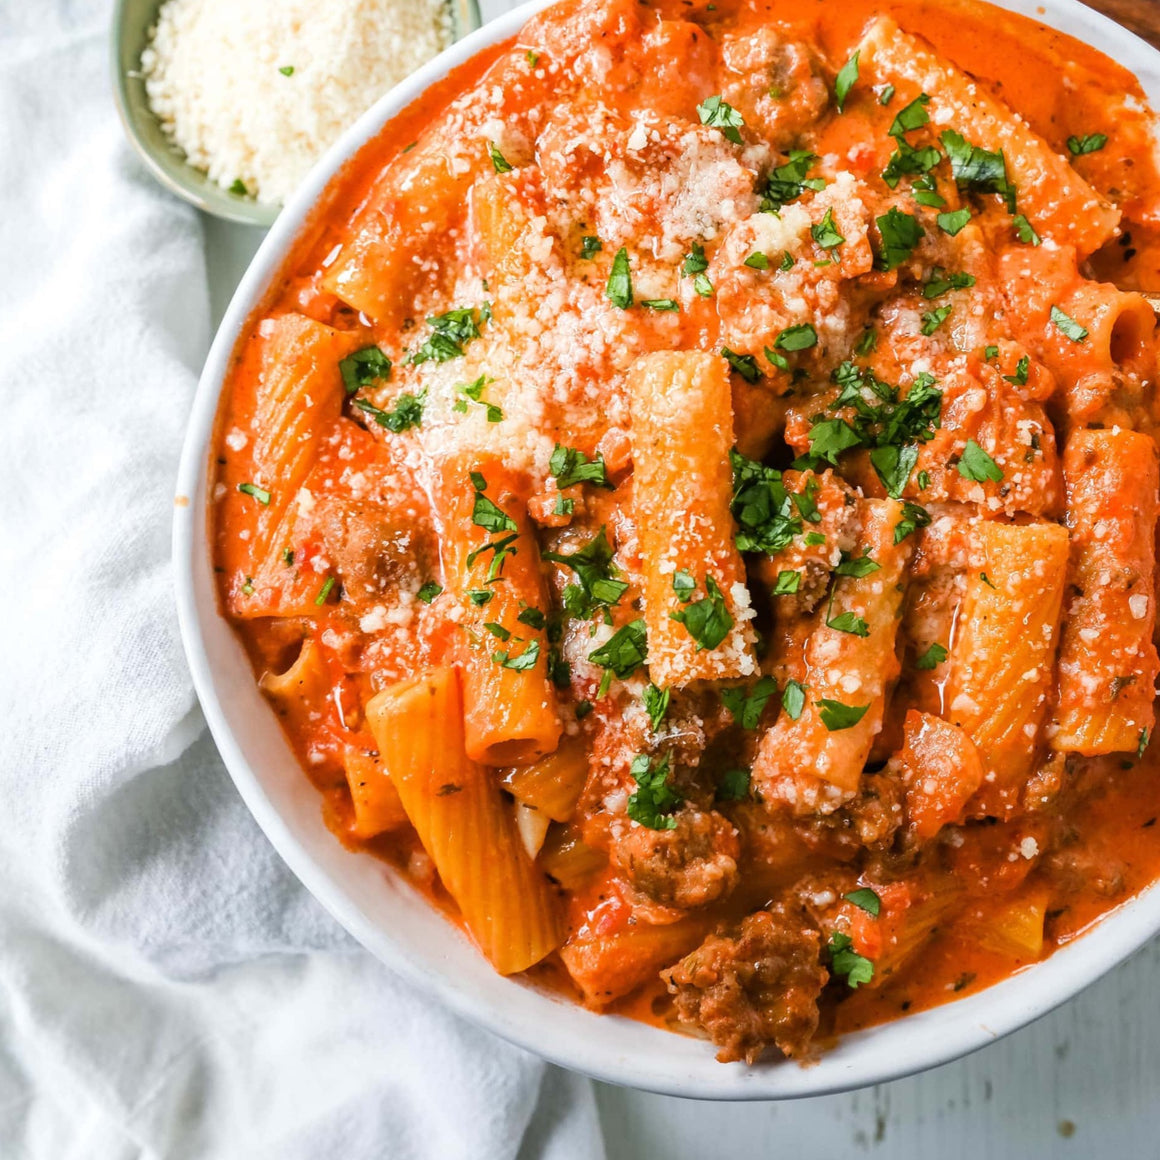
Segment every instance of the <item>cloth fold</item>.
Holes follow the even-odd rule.
[[[418,1158],[597,1160],[603,1156],[591,1086],[461,1021],[390,974],[338,928],[281,864],[232,788],[200,718],[180,646],[173,605],[169,546],[174,479],[186,417],[210,335],[202,234],[197,214],[156,187],[132,154],[116,121],[107,72],[108,0],[0,0],[0,580],[4,648],[0,658],[0,876],[0,1156],[34,1160]]]

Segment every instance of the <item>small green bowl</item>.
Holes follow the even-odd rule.
[[[163,0],[117,0],[113,19],[111,45],[115,100],[126,134],[155,178],[170,191],[208,213],[231,221],[265,227],[273,223],[282,207],[259,202],[247,196],[230,192],[209,179],[205,173],[189,164],[181,151],[166,135],[149,105],[140,68],[141,57]],[[458,40],[480,27],[481,18],[477,0],[447,0],[452,22],[452,40]]]

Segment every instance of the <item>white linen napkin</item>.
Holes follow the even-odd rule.
[[[0,1156],[33,1160],[234,1160],[602,1158],[592,1087],[466,1024],[395,978],[349,939],[285,870],[233,791],[196,708],[174,618],[169,549],[174,480],[185,420],[210,334],[202,239],[196,214],[154,186],[121,137],[107,78],[109,0],[0,0],[0,783]]]

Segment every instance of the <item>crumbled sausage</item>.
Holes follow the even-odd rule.
[[[819,1022],[818,998],[830,975],[821,964],[822,937],[800,907],[780,903],[747,916],[731,934],[712,934],[693,952],[662,974],[682,1021],[702,1027],[719,1049],[718,1059],[723,1062],[743,1060],[753,1065],[768,1047],[775,1046],[787,1057],[801,1057],[807,1052]]]
[[[686,808],[675,814],[676,829],[654,830],[637,824],[627,828],[614,841],[612,849],[613,860],[624,871],[635,888],[654,902],[680,909],[694,909],[726,897],[737,884],[740,843],[737,831],[727,819],[717,812]]]
[[[888,770],[881,773],[864,775],[858,794],[851,801],[830,813],[801,819],[797,831],[809,846],[845,860],[852,858],[862,849],[882,851],[890,847],[905,819],[903,786]]]

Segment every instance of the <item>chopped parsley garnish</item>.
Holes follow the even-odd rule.
[[[689,276],[706,271],[709,264],[702,243],[693,243],[690,253],[685,256],[682,271],[682,276]]]
[[[952,130],[946,130],[939,137],[947,153],[955,180],[959,187],[981,193],[996,193],[1003,197],[1009,210],[1013,215],[1016,211],[1016,190],[1008,178],[1005,155],[1002,151],[992,152],[970,144],[958,133]]]
[[[870,453],[871,463],[889,494],[894,498],[899,498],[907,485],[917,461],[918,449],[913,443],[900,446],[889,444],[873,448]]]
[[[816,244],[824,250],[832,250],[844,244],[846,240],[836,228],[833,217],[833,207],[827,209],[822,221],[811,226],[811,235]]]
[[[938,192],[934,176],[929,172],[915,178],[912,184],[912,196],[916,203],[925,207],[942,209],[947,205],[946,201]],[[930,151],[937,156],[935,163],[942,158],[936,149]]]
[[[361,398],[356,398],[352,401],[354,406],[372,417],[377,424],[395,433],[399,433],[421,424],[426,394],[425,390],[417,396],[406,392],[399,396],[391,410],[387,411],[376,407]]]
[[[606,297],[621,309],[629,309],[634,303],[631,277],[629,256],[626,247],[621,247],[614,259],[606,288]]]
[[[903,175],[915,178],[915,198],[920,204],[941,206],[946,203],[936,192],[930,173],[942,159],[942,153],[933,145],[916,149],[901,137],[897,137],[895,150],[882,174],[883,181],[892,189],[896,189]]]
[[[486,303],[481,311],[471,307],[454,309],[441,315],[427,317],[427,322],[433,331],[410,360],[412,364],[418,365],[432,359],[437,362],[445,362],[463,355],[465,344],[480,336],[479,323],[490,317],[490,309]]]
[[[733,494],[731,510],[737,522],[736,545],[741,552],[758,552],[772,555],[788,546],[803,529],[802,519],[794,515],[791,495],[782,480],[781,472],[745,457],[733,449],[729,455],[733,471]]]
[[[767,255],[759,251],[751,254],[743,263],[746,267],[764,271],[769,269],[770,263]]]
[[[562,490],[568,487],[584,483],[588,483],[611,490],[602,453],[598,452],[592,460],[576,449],[557,444],[549,461],[549,470],[555,479],[558,488]]]
[[[738,687],[722,689],[720,694],[722,702],[737,724],[743,729],[752,731],[758,728],[762,714],[768,702],[777,693],[777,682],[773,677],[763,676],[749,689]]]
[[[484,494],[488,485],[484,476],[478,472],[471,472],[470,477],[475,493],[472,517],[472,523],[490,532],[518,532],[518,526],[514,520],[505,513]],[[475,561],[469,559],[468,564],[470,565]]]
[[[629,797],[626,814],[633,821],[654,830],[671,830],[676,828],[677,822],[671,815],[683,802],[683,797],[668,784],[670,769],[670,755],[664,754],[655,765],[648,755],[637,755],[632,759],[630,771],[639,789]]]
[[[867,554],[860,557],[843,558],[834,571],[836,575],[854,578],[863,578],[879,570],[881,566]]]
[[[806,461],[825,462],[836,466],[842,452],[857,447],[869,447],[871,463],[892,497],[900,496],[917,461],[917,444],[930,441],[939,425],[942,396],[933,377],[925,372],[916,377],[905,397],[900,397],[899,389],[878,379],[869,369],[845,362],[832,375],[842,390],[829,407],[834,411],[852,408],[853,417],[816,420],[809,433],[810,455]],[[866,400],[866,393],[883,401],[872,404]]]
[[[933,145],[916,149],[905,140],[905,134],[929,124],[929,116],[925,107],[931,98],[924,92],[897,114],[889,130],[889,135],[895,139],[896,151],[892,154],[882,175],[885,182],[892,189],[896,188],[902,176],[925,177],[942,160],[942,154]],[[926,192],[934,191],[932,187],[927,187]]]
[[[690,603],[678,612],[669,613],[671,619],[683,624],[698,646],[698,651],[716,648],[727,638],[734,625],[734,619],[729,612],[722,593],[716,581],[711,575],[706,575],[705,585],[707,594],[704,598]]]
[[[761,377],[761,372],[754,356],[737,354],[726,347],[721,349],[721,353],[733,370],[737,372],[746,381],[752,384],[757,383]]]
[[[955,236],[970,222],[972,215],[970,209],[965,207],[955,211],[937,214],[936,221],[940,229],[951,236]]]
[[[553,510],[553,514],[559,516],[568,516],[574,514],[575,502],[572,498],[558,495]]]
[[[861,706],[850,706],[840,702],[826,698],[819,698],[817,702],[819,709],[819,715],[824,726],[831,732],[842,731],[853,727],[859,723],[870,708],[869,704]]]
[[[835,85],[835,100],[839,112],[844,112],[845,103],[850,91],[859,78],[859,63],[860,51],[856,51],[842,68],[837,75]]]
[[[818,338],[816,330],[812,324],[807,323],[801,325],[790,327],[780,332],[775,342],[775,347],[781,350],[793,352],[809,349],[817,346]]]
[[[642,700],[646,711],[649,717],[651,726],[654,732],[658,731],[669,708],[671,696],[671,690],[667,689],[662,690],[650,683],[645,689],[642,695]]]
[[[749,796],[751,777],[751,771],[740,768],[734,768],[726,771],[722,776],[716,791],[716,800],[726,802],[743,801]]]
[[[327,600],[335,584],[335,578],[330,575],[325,581],[314,602],[316,606],[322,606]]]
[[[998,358],[1000,353],[999,347],[996,345],[989,345],[985,347],[984,353],[986,361],[992,361]]]
[[[1074,342],[1081,343],[1087,339],[1089,333],[1087,329],[1068,315],[1057,306],[1052,305],[1050,315],[1051,321],[1065,336]]]
[[[772,596],[794,595],[800,590],[801,573],[793,570],[783,570],[778,573],[771,592]]]
[[[879,917],[881,909],[881,898],[872,888],[864,887],[855,890],[843,896],[845,900],[850,902],[875,918]]]
[[[571,665],[564,659],[558,645],[549,647],[546,665],[548,678],[555,687],[564,690],[569,689],[571,681]]]
[[[540,59],[540,55],[534,51],[530,50],[526,53],[525,58],[530,67],[534,68],[537,66]]]
[[[641,305],[645,308],[660,312],[679,312],[680,308],[679,303],[675,300],[670,298],[668,299],[652,299],[642,300]]]
[[[503,418],[503,412],[500,407],[482,400],[483,389],[493,381],[488,379],[486,375],[482,375],[471,384],[457,384],[455,389],[464,396],[454,404],[454,410],[458,412],[466,412],[468,400],[478,403],[485,408],[488,423],[500,422]]]
[[[817,478],[812,478],[806,481],[803,491],[799,493],[791,493],[790,497],[802,518],[812,523],[820,523],[822,518],[814,498],[819,486]]]
[[[923,291],[924,298],[931,300],[953,290],[960,290],[972,287],[976,284],[976,278],[972,275],[964,273],[945,273],[940,267],[936,267],[931,280],[924,284]]]
[[[922,319],[921,333],[925,336],[931,336],[937,331],[952,313],[953,307],[948,305],[923,314]]]
[[[238,178],[230,185],[228,192],[235,195],[246,196],[249,194],[246,186],[242,180]]]
[[[568,554],[546,552],[542,554],[544,559],[564,565],[574,571],[579,581],[579,585],[569,585],[564,589],[563,600],[565,610],[574,617],[585,619],[597,609],[615,606],[628,588],[628,583],[617,579],[618,571],[613,563],[613,552],[607,538],[606,530],[603,526],[590,542],[577,552]]]
[[[575,716],[578,721],[583,719],[592,712],[593,706],[591,702],[587,700],[581,700],[575,704]]]
[[[879,257],[879,267],[887,271],[894,270],[910,258],[925,232],[915,217],[902,212],[896,207],[892,207],[888,213],[877,218],[877,223],[882,239],[882,251]]]
[[[808,179],[806,175],[813,164],[819,160],[818,156],[807,151],[794,150],[789,153],[787,163],[775,168],[767,179],[762,195],[760,207],[761,212],[773,212],[801,196],[806,188],[815,189],[824,188],[824,181],[820,179]]]
[[[875,352],[878,345],[878,333],[871,326],[864,330],[857,343],[854,349],[855,356],[866,357]]]
[[[378,346],[372,345],[360,349],[339,361],[339,368],[345,390],[349,394],[355,394],[360,388],[370,386],[377,382],[384,382],[388,380],[392,367],[392,362]]]
[[[896,116],[888,132],[891,137],[898,138],[929,123],[930,118],[926,108],[932,98],[924,92],[902,109]]]
[[[702,125],[719,128],[726,139],[735,144],[744,144],[739,130],[745,123],[742,114],[718,95],[712,95],[696,107]]]
[[[987,481],[1000,482],[1003,478],[1003,473],[991,456],[973,439],[968,439],[956,468],[960,475],[969,480],[982,483]]]
[[[487,589],[473,589],[468,591],[467,595],[471,603],[478,607],[482,607],[489,603],[494,597],[494,592]]]
[[[291,548],[287,547],[283,549],[281,557],[283,563],[289,566],[293,566],[295,558],[295,553]]]
[[[1011,219],[1017,235],[1022,242],[1036,247],[1041,245],[1042,240],[1024,214],[1017,214]]]
[[[513,168],[500,151],[496,143],[492,141],[487,141],[487,147],[488,153],[493,165],[494,169],[497,174],[504,174],[512,172]]]
[[[417,593],[417,598],[421,601],[427,604],[431,604],[437,596],[444,592],[442,586],[433,581],[428,581],[421,586]],[[491,592],[485,594],[490,598]]]
[[[845,978],[850,989],[856,989],[861,985],[870,983],[874,976],[874,964],[867,958],[853,951],[853,941],[849,936],[840,932],[833,932],[828,945],[831,967],[831,974]]]
[[[895,94],[895,86],[888,83],[882,90],[879,96],[879,104],[883,107],[888,106],[892,100]]]
[[[804,711],[806,686],[791,678],[786,684],[782,697],[782,707],[791,720],[797,721]]]
[[[529,607],[522,610],[517,617],[517,621],[536,630],[541,630],[545,627],[546,619],[544,613],[537,609]]]
[[[869,628],[865,619],[850,611],[848,611],[826,620],[826,625],[833,630],[864,638],[869,636]]]
[[[1137,750],[1137,757],[1142,758],[1149,744],[1150,736],[1150,730],[1146,727],[1141,730],[1138,741]]]
[[[496,622],[485,622],[482,627],[498,639],[505,642],[511,639],[512,633],[502,625]]]
[[[270,491],[250,482],[246,482],[237,485],[238,491],[248,495],[255,499],[264,506],[268,506],[271,501],[271,495]]]
[[[989,587],[997,591],[997,587],[987,574],[984,572],[980,572],[980,579]]]
[[[510,650],[495,651],[492,655],[492,661],[507,669],[520,672],[528,671],[535,667],[540,655],[541,645],[539,640],[532,640],[518,656],[512,657]]]
[[[1018,361],[1014,375],[1003,375],[1004,380],[1017,386],[1023,386],[1027,384],[1029,378],[1030,364],[1029,357],[1025,355]]]
[[[682,603],[688,603],[696,593],[696,581],[692,574],[686,570],[680,569],[673,574],[672,589]]]
[[[929,526],[933,520],[930,513],[924,508],[917,504],[905,502],[903,506],[903,517],[895,527],[894,534],[894,544],[898,544],[916,531]]]
[[[289,77],[293,75],[295,71],[295,66],[289,65],[280,67],[278,71],[284,76]]]
[[[1102,150],[1108,142],[1108,135],[1101,133],[1093,133],[1081,138],[1073,135],[1067,139],[1067,147],[1072,156],[1080,156],[1093,153]]]
[[[698,273],[694,278],[694,289],[698,295],[704,298],[708,298],[712,296],[714,292],[713,284],[706,274],[702,273]]]
[[[917,657],[915,661],[915,668],[921,671],[931,671],[940,665],[947,659],[948,653],[947,649],[939,643],[932,643],[921,656]]]
[[[845,419],[830,419],[817,422],[810,429],[809,436],[811,456],[836,466],[840,454],[845,451],[862,445],[863,441],[856,430]]]
[[[647,637],[644,619],[637,619],[623,626],[611,637],[607,643],[589,654],[589,661],[622,679],[628,679],[647,659]]]
[[[581,256],[583,260],[590,260],[603,249],[601,239],[596,236],[586,235],[582,237]]]

